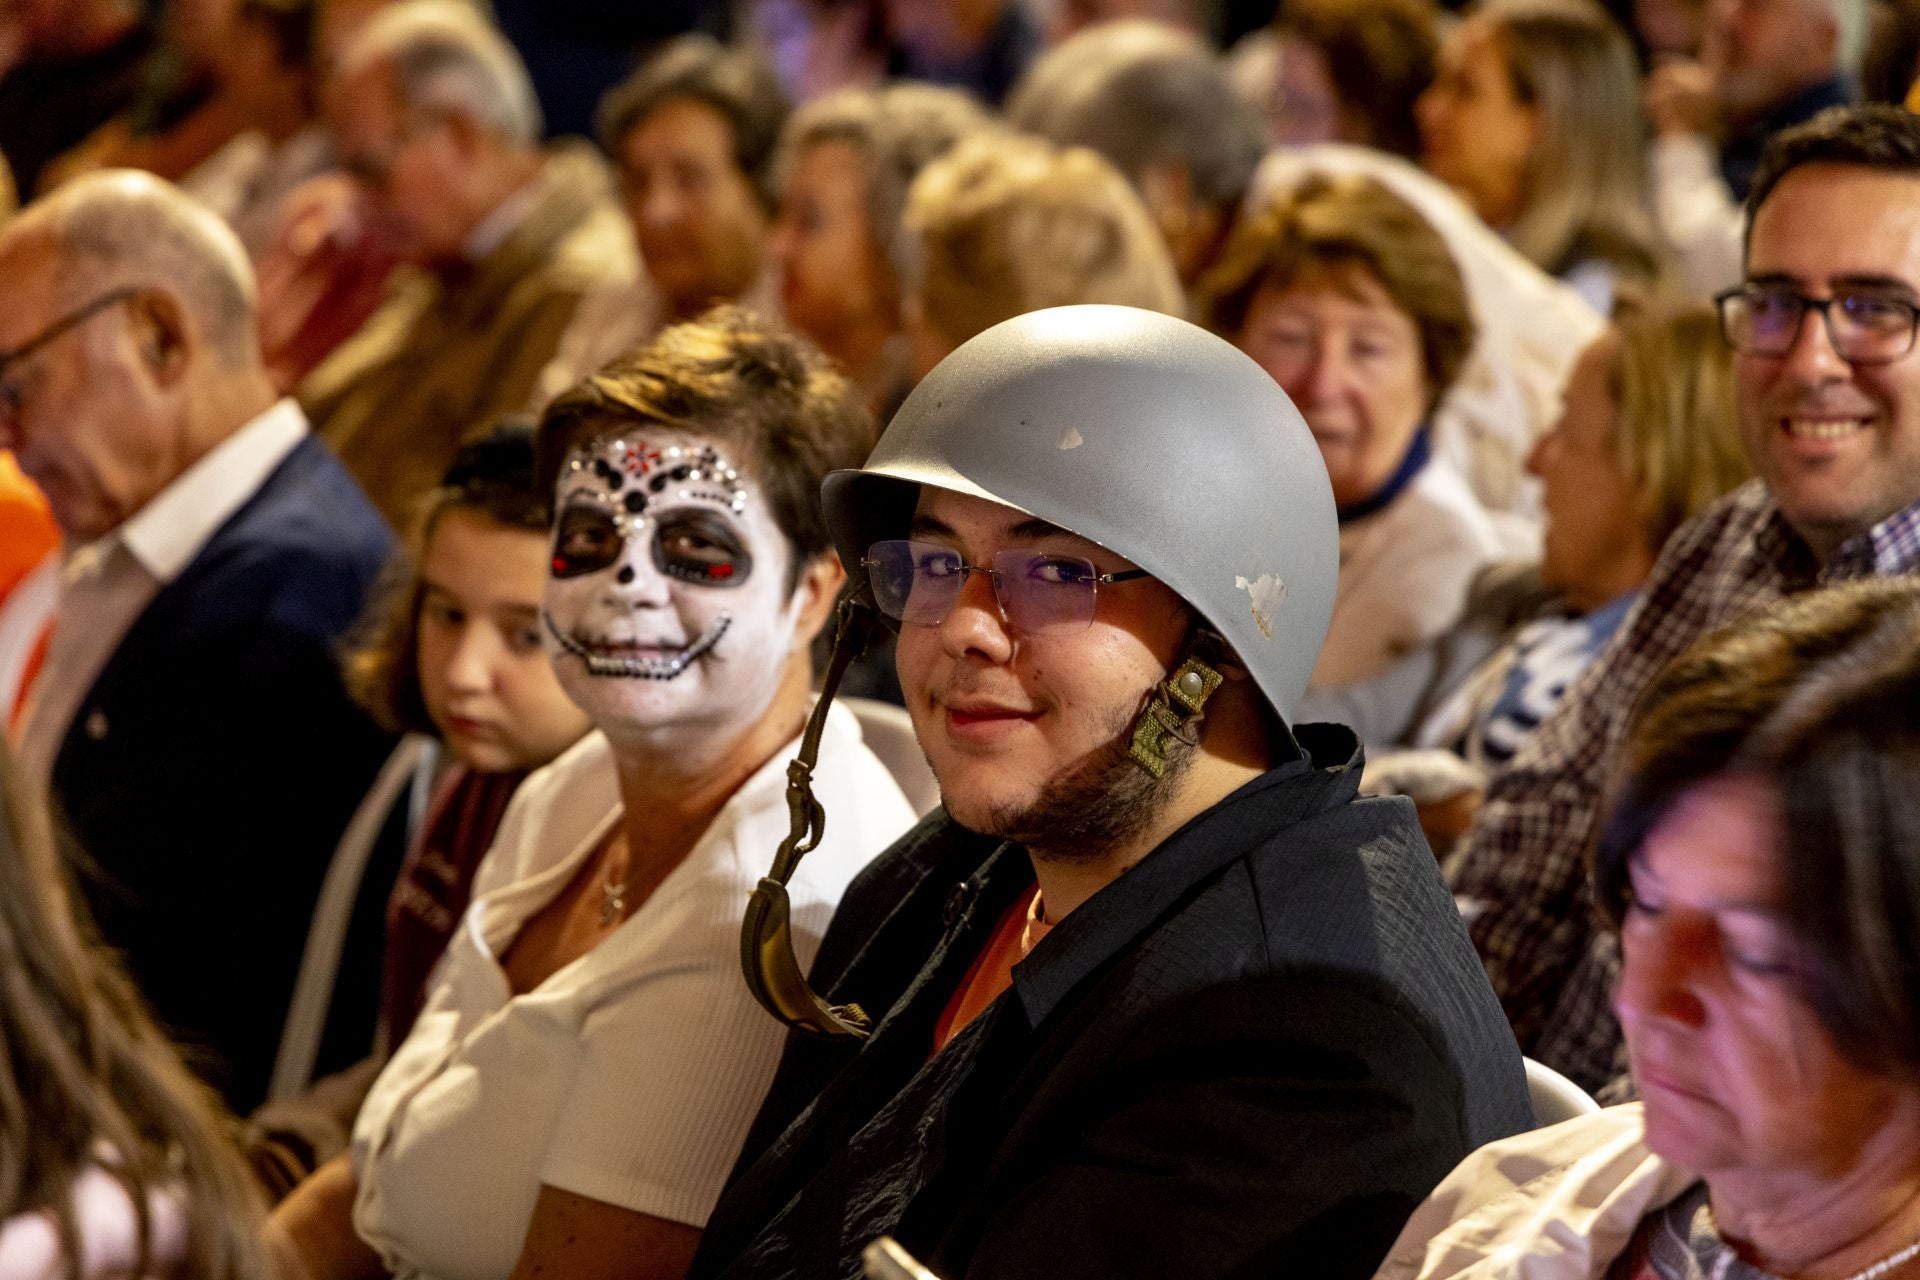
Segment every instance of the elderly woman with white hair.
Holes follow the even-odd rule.
[[[1596,897],[1619,926],[1623,965],[1613,1000],[1641,1101],[1491,1144],[1466,1159],[1415,1213],[1379,1274],[1380,1280],[1693,1280],[1909,1280],[1920,1275],[1920,812],[1910,799],[1920,784],[1920,592],[1907,580],[1862,583],[1794,598],[1698,643],[1652,687],[1628,745],[1623,782],[1595,856]]]

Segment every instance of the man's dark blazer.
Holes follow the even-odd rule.
[[[815,971],[835,1001],[858,1000],[880,1021],[858,1051],[794,1039],[735,1177],[707,1225],[695,1277],[858,1277],[861,1248],[890,1233],[946,1278],[1370,1276],[1413,1206],[1472,1148],[1532,1124],[1520,1055],[1407,801],[1356,798],[1362,758],[1354,735],[1339,726],[1305,726],[1299,735],[1313,760],[1283,764],[1204,813],[1055,926],[1014,971],[1014,987],[934,1056],[934,1024],[998,920],[1033,882],[1025,850],[965,833],[936,813],[856,880],[833,923]]]
[[[343,692],[336,651],[392,549],[392,533],[324,445],[309,437],[296,447],[133,623],[76,712],[52,767],[53,792],[85,860],[80,876],[103,939],[123,953],[132,976],[165,1026],[187,1044],[190,1060],[243,1113],[263,1099],[312,912],[333,846],[390,744]]]

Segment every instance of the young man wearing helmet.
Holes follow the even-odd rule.
[[[904,404],[864,470],[829,476],[825,501],[841,556],[900,630],[898,669],[919,738],[942,785],[944,806],[868,869],[848,893],[811,975],[832,1006],[778,970],[778,885],[804,842],[789,840],[748,915],[749,985],[794,1025],[841,1039],[795,1039],[692,1271],[697,1277],[856,1276],[868,1241],[891,1233],[945,1277],[1370,1275],[1410,1209],[1465,1151],[1530,1123],[1520,1057],[1405,802],[1357,799],[1360,745],[1343,726],[1288,726],[1328,624],[1338,552],[1333,501],[1306,425],[1273,383],[1231,346],[1180,320],[1119,307],[1075,307],[1031,314],[992,328],[943,361]]]

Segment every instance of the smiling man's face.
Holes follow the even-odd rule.
[[[1734,364],[1742,433],[1751,462],[1790,522],[1823,558],[1845,540],[1920,499],[1920,350],[1885,364],[1851,365],[1835,352],[1820,316],[1808,312],[1788,353],[1777,357],[1735,355]],[[1822,300],[1841,290],[1867,290],[1909,303],[1920,303],[1920,177],[1849,166],[1809,165],[1790,172],[1769,194],[1753,219],[1746,276],[1750,284],[1777,285]]]
[[[988,574],[970,573],[957,601],[936,626],[902,625],[897,650],[898,673],[917,736],[938,779],[947,811],[965,827],[1034,844],[1067,828],[1108,837],[1152,816],[1156,783],[1126,757],[1132,728],[1150,690],[1178,660],[1193,614],[1167,586],[1147,577],[1098,588],[1094,618],[1086,630],[1066,635],[1029,635],[1003,617]],[[995,503],[928,486],[923,491],[911,532],[913,538],[954,548],[968,564],[988,565],[999,551],[1021,548],[1087,559],[1098,573],[1124,572],[1133,566],[1107,549]],[[1102,814],[1109,806],[1133,811]]]
[[[557,485],[555,530],[542,620],[556,671],[568,694],[613,740],[684,724],[745,729],[769,707],[790,655],[810,637],[801,634],[795,597],[787,589],[791,551],[757,486],[718,443],[701,436],[636,430],[571,452]]]

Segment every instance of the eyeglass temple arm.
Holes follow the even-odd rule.
[[[812,792],[811,781],[830,706],[847,669],[865,648],[873,632],[877,613],[862,589],[838,605],[835,639],[821,690],[803,733],[798,753],[788,767],[787,802],[791,828],[776,852],[773,868],[750,895],[741,933],[741,960],[747,987],[761,1006],[792,1028],[817,1036],[865,1038],[869,1033],[869,1018],[857,1004],[830,1005],[809,987],[795,953],[791,931],[790,902],[786,887],[804,855],[816,848],[824,833],[826,814]]]

